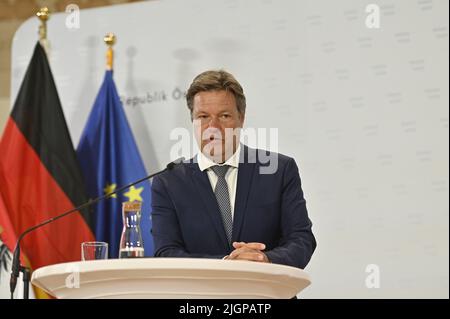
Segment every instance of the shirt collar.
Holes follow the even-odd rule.
[[[213,166],[220,165],[218,166],[228,165],[232,167],[238,168],[240,155],[241,144],[239,142],[239,144],[235,152],[227,161],[222,164],[218,164],[214,162],[209,158],[206,156],[201,152],[200,151],[197,155],[197,159],[200,170],[203,171]]]

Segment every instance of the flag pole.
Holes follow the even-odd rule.
[[[47,22],[50,17],[50,12],[48,8],[46,7],[42,7],[44,8],[40,8],[36,15],[39,19],[41,22],[41,26],[40,24],[38,32],[39,36],[39,41],[42,46],[45,50],[48,56],[49,52],[49,43],[47,37]]]
[[[105,43],[108,47],[106,55],[106,70],[111,71],[113,70],[114,55],[112,46],[116,43],[116,37],[113,33],[109,33],[104,36],[104,41]]]

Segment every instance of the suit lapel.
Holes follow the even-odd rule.
[[[227,251],[230,249],[226,235],[222,219],[215,195],[214,194],[206,171],[201,172],[196,163],[192,163],[190,164],[192,171],[192,181],[198,192],[206,209],[205,214],[212,222],[216,231],[222,242]]]
[[[241,152],[238,173],[237,185],[235,202],[233,224],[232,241],[239,241],[241,231],[247,204],[250,189],[255,168],[256,168],[255,159],[248,151],[248,147],[243,145]]]

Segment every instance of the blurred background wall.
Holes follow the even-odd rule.
[[[70,0],[0,0],[0,132],[2,132],[10,110],[11,101],[10,100],[10,93],[11,87],[10,83],[11,75],[11,53],[12,39],[16,31],[25,20],[35,15],[39,8],[46,6],[54,13],[59,12],[64,12],[67,5],[75,3],[80,7],[80,9],[114,5],[124,3],[136,2],[140,0],[80,0],[76,1]]]

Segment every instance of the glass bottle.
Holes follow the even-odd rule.
[[[141,215],[142,202],[135,201],[133,202],[123,202],[122,207],[123,227],[120,244],[119,258],[125,258],[144,257],[144,246],[142,238],[140,225]]]

